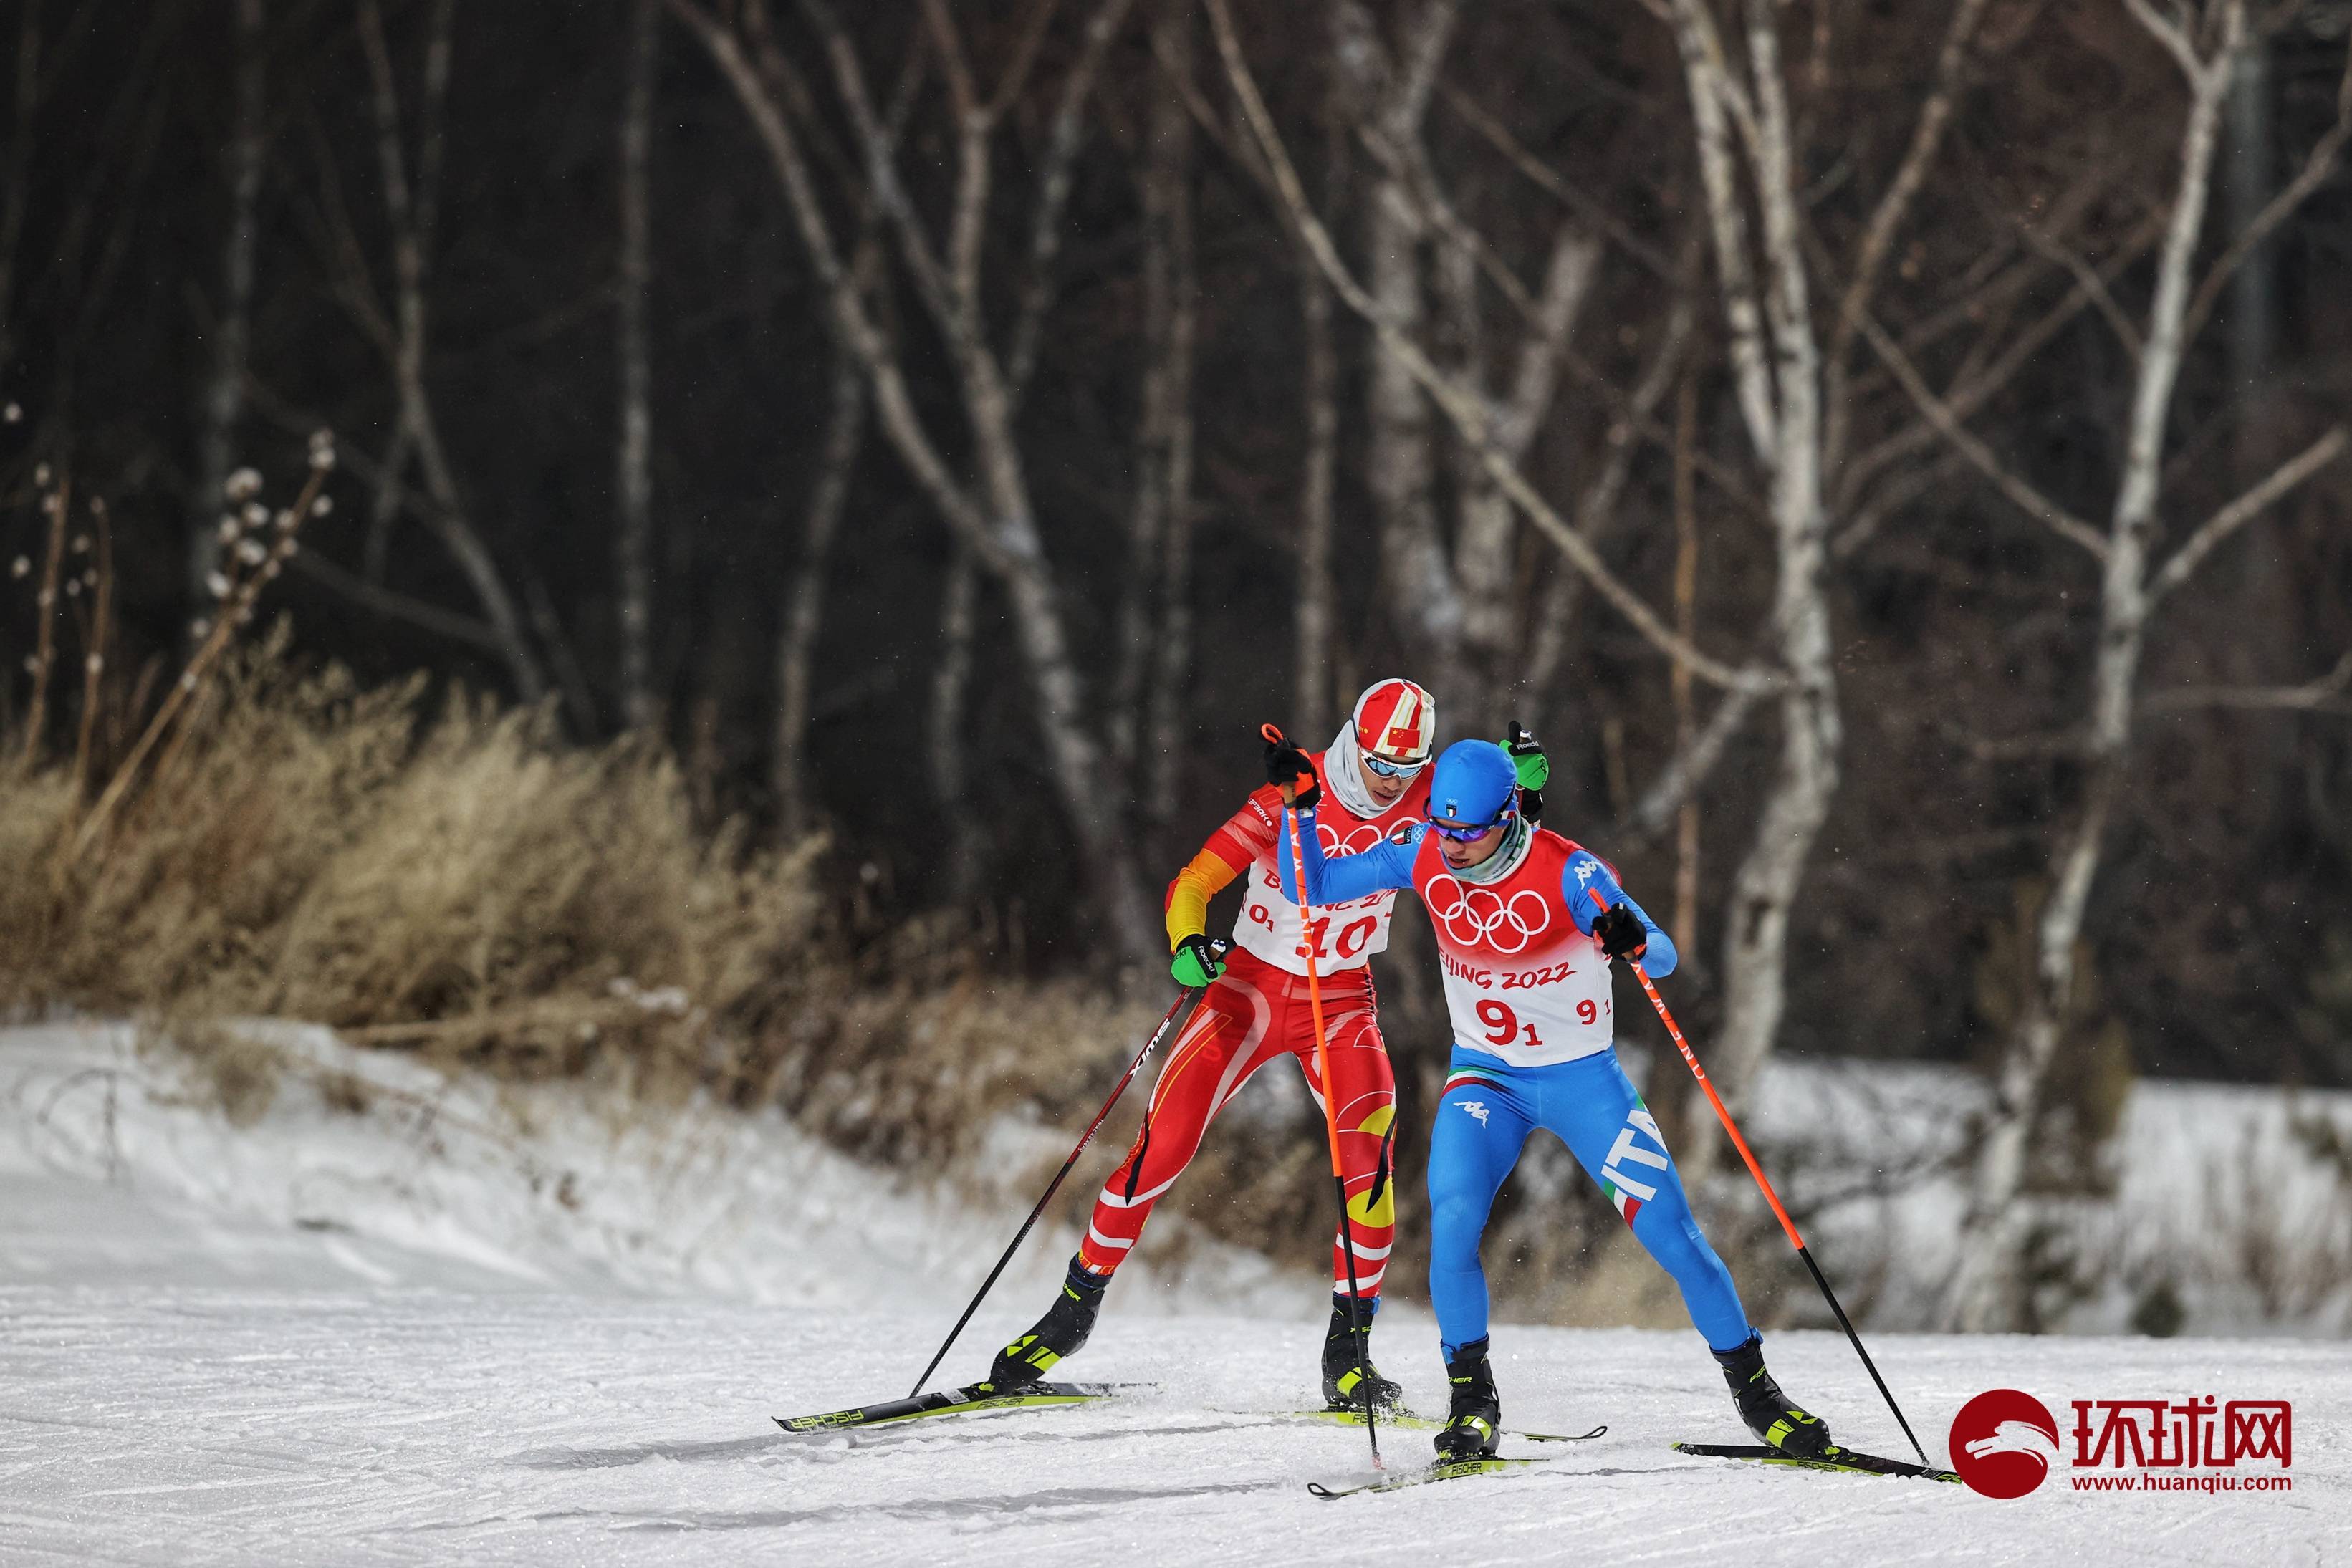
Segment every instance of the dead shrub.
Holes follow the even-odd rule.
[[[258,1124],[275,1103],[286,1063],[279,1049],[228,1026],[197,1021],[176,1025],[168,1030],[168,1039],[184,1059],[196,1068],[199,1082],[229,1124],[244,1129]],[[150,1040],[151,1048],[163,1037]]]
[[[79,820],[80,800],[59,768],[0,777],[0,846],[18,873],[0,880],[0,1005],[32,1009],[56,1006],[198,1019],[253,1013],[327,1022],[379,1043],[417,1047],[525,1074],[577,1071],[599,1054],[698,1082],[735,1060],[713,1040],[760,1033],[783,998],[830,965],[811,878],[821,844],[753,852],[738,831],[698,832],[677,768],[664,753],[635,742],[593,749],[562,745],[543,712],[499,712],[458,693],[427,723],[422,678],[364,691],[341,668],[296,674],[278,636],[232,660],[212,698],[135,805],[94,848],[68,866],[58,852]]]

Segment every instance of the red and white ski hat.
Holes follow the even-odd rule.
[[[1435,734],[1434,700],[1425,689],[1408,680],[1393,678],[1378,682],[1361,694],[1351,716],[1356,741],[1364,752],[1399,766],[1417,766],[1430,758]]]

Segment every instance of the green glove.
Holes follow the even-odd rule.
[[[1507,725],[1505,748],[1515,765],[1517,785],[1520,789],[1539,791],[1547,786],[1549,775],[1549,758],[1533,735],[1514,720]]]
[[[1196,935],[1184,938],[1175,950],[1171,967],[1172,976],[1180,986],[1191,990],[1205,987],[1224,973],[1226,967],[1221,958],[1222,944],[1213,943],[1203,936]]]

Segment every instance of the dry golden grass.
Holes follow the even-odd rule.
[[[1108,1084],[1107,1065],[1137,1037],[1134,1019],[1076,982],[992,982],[936,923],[915,922],[883,946],[854,956],[830,920],[824,842],[758,849],[735,826],[702,830],[673,758],[641,740],[589,748],[564,744],[543,711],[504,712],[459,694],[428,713],[422,679],[364,691],[341,669],[298,674],[277,636],[236,656],[144,790],[79,860],[66,852],[86,805],[60,768],[0,774],[0,1009],[28,1015],[60,1006],[151,1018],[200,1043],[207,1020],[256,1014],[328,1023],[360,1043],[419,1051],[517,1076],[607,1072],[654,1096],[709,1089],[744,1105],[781,1102],[849,1148],[891,1161],[940,1160],[961,1152],[996,1113],[1026,1102],[1054,1118]]]

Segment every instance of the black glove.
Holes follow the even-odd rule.
[[[1612,958],[1631,956],[1637,959],[1646,952],[1647,931],[1642,921],[1624,904],[1620,904],[1605,910],[1594,924],[1593,934],[1607,956]]]
[[[1293,787],[1296,780],[1303,778],[1304,783],[1297,783],[1289,802],[1299,810],[1311,810],[1318,804],[1321,793],[1319,780],[1307,756],[1287,738],[1267,741],[1265,753],[1266,774],[1269,781],[1279,790]]]
[[[1549,775],[1549,759],[1536,737],[1514,719],[1507,724],[1504,748],[1512,758],[1518,780],[1517,803],[1520,818],[1531,825],[1539,823],[1545,812],[1543,791]]]

